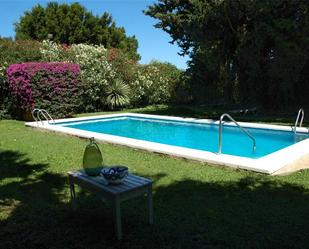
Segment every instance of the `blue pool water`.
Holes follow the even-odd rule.
[[[171,145],[207,151],[217,153],[218,149],[218,125],[198,123],[146,118],[123,116],[124,117],[106,118],[83,122],[58,123],[57,125],[83,130],[125,137]],[[258,158],[279,150],[295,143],[294,132],[250,128],[246,128],[256,140],[256,149],[253,153],[252,145],[252,141],[248,136],[241,132],[239,128],[228,126],[223,126],[222,147],[222,153],[232,155],[253,158]],[[305,139],[309,135],[304,135]]]

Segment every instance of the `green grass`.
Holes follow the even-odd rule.
[[[131,172],[150,178],[154,181],[154,200],[155,222],[153,226],[147,225],[146,206],[146,198],[137,198],[126,202],[122,207],[122,216],[124,237],[122,242],[115,241],[111,208],[103,203],[99,198],[78,188],[78,208],[75,214],[71,212],[66,171],[81,168],[82,155],[87,141],[77,138],[26,128],[23,122],[11,120],[0,121],[0,248],[309,248],[309,169],[286,176],[272,176],[204,164],[109,144],[99,144],[103,153],[105,164],[123,164],[128,166]],[[173,108],[162,106],[136,110],[140,112],[181,116],[205,116],[195,109]]]

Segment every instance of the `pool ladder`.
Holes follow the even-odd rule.
[[[297,126],[299,122],[299,126],[298,126],[299,128],[303,126],[302,125],[304,118],[304,114],[305,116],[303,108],[300,108],[298,112],[298,113],[295,123],[294,127],[293,131],[294,129],[294,134],[298,133],[297,132]]]
[[[226,117],[230,120],[235,123],[237,127],[251,139],[253,143],[253,151],[257,150],[256,149],[256,141],[255,139],[246,129],[239,125],[239,123],[228,114],[226,113],[225,113],[221,115],[219,123],[219,141],[218,150],[218,154],[221,154],[222,152],[222,130],[223,122],[222,122],[225,117]]]
[[[37,126],[38,125],[40,121],[42,125],[44,124],[43,121],[44,118],[48,123],[49,124],[51,120],[54,124],[55,123],[54,119],[51,116],[47,111],[48,110],[36,108],[32,110],[32,115],[33,119],[37,122]]]

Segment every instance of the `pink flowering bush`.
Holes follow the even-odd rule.
[[[30,62],[27,63],[13,64],[8,67],[6,74],[9,92],[13,100],[16,113],[29,111],[36,107],[48,110],[53,116],[58,117],[69,116],[75,112],[78,102],[78,89],[80,85],[79,75],[80,73],[80,68],[78,64],[64,63],[31,62]]]

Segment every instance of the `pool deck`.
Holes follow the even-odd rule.
[[[272,174],[273,175],[287,175],[294,172],[309,168],[309,154],[306,155],[289,164],[280,169]]]
[[[309,149],[309,139],[306,139],[280,150],[257,159],[253,159],[249,158],[224,154],[219,154],[211,152],[175,146],[117,136],[93,132],[75,129],[63,126],[50,124],[46,121],[41,122],[29,122],[25,124],[26,126],[63,133],[84,138],[88,138],[93,137],[99,141],[123,145],[131,147],[185,158],[237,168],[269,174],[282,174],[289,171],[304,168],[309,165],[308,161]],[[143,114],[123,113],[121,114],[104,115],[78,118],[63,119],[55,120],[56,123],[76,121],[83,121],[104,118],[112,118],[124,116],[131,116],[145,118],[163,119],[173,121],[180,121],[197,123],[214,124],[218,125],[218,121],[207,119],[199,119]],[[293,131],[292,127],[288,126],[271,125],[267,124],[254,123],[238,122],[242,127],[289,131]],[[297,128],[297,132],[309,133],[309,128]],[[224,122],[225,125],[232,126],[236,124],[229,122]],[[305,158],[304,162],[301,161],[304,156]]]

